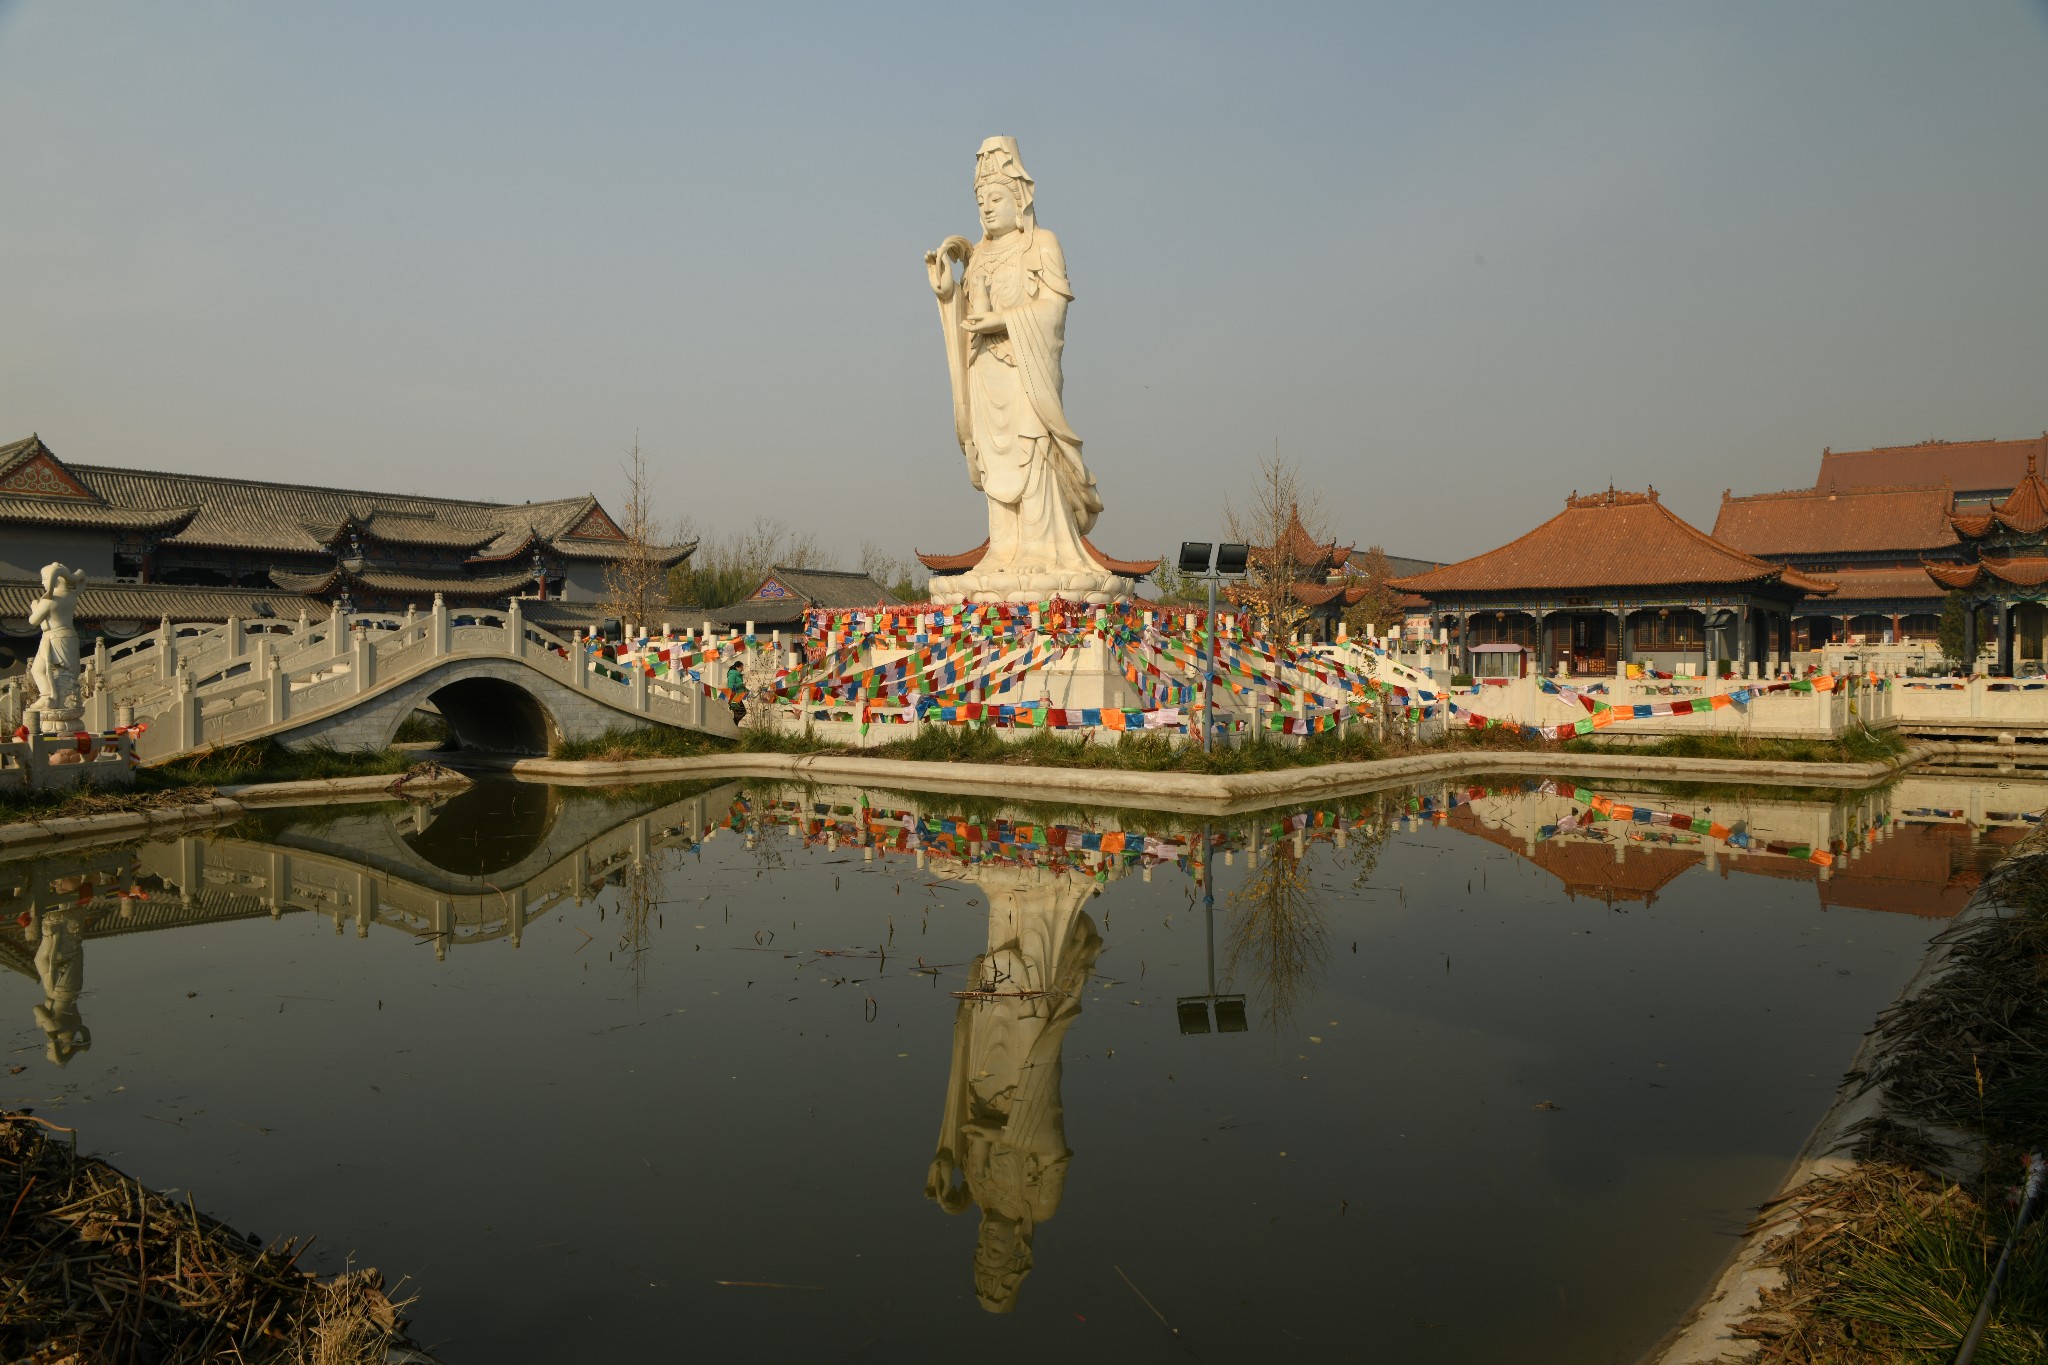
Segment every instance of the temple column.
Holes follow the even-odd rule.
[[[1736,676],[1745,676],[1751,657],[1751,639],[1749,609],[1746,604],[1737,608],[1735,613],[1736,655],[1734,660]]]
[[[1625,677],[1630,655],[1627,627],[1628,614],[1625,608],[1618,607],[1614,613],[1617,623],[1617,634],[1614,655],[1614,676],[1621,678]]]
[[[1996,601],[1997,621],[1997,656],[1996,671],[2006,676],[2011,676],[2014,670],[2013,607],[2011,603],[2002,598]]]

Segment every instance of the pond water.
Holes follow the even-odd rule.
[[[1,867],[0,1100],[77,1127],[82,1146],[264,1238],[317,1232],[311,1265],[374,1264],[418,1291],[415,1332],[451,1362],[693,1358],[911,1360],[1363,1359],[1630,1363],[1686,1311],[1824,1110],[1863,1033],[2048,792],[2036,783],[1926,777],[1853,798],[1580,788],[1535,777],[1480,789],[1428,786],[1234,818],[1000,806],[980,798],[755,784],[583,790],[492,780],[437,806],[357,805],[271,813],[186,839],[55,852]]]

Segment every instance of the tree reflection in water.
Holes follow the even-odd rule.
[[[1375,813],[1348,817],[1340,810],[1330,828],[1317,828],[1308,816],[1296,815],[1269,829],[1247,828],[1242,840],[1250,866],[1244,883],[1229,893],[1228,970],[1233,982],[1252,984],[1264,1025],[1277,1033],[1291,1022],[1304,995],[1312,992],[1328,959],[1328,925],[1322,888],[1315,883],[1310,850],[1325,841],[1354,869],[1353,890],[1368,884],[1390,832],[1390,808],[1377,801]]]

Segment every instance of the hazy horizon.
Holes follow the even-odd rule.
[[[174,7],[0,0],[0,163],[13,205],[0,229],[0,442],[38,431],[65,460],[515,502],[591,491],[617,511],[623,450],[639,435],[664,520],[782,519],[850,566],[864,539],[897,554],[966,549],[987,530],[952,437],[943,354],[920,254],[951,233],[973,235],[972,154],[985,135],[1013,133],[1073,272],[1066,402],[1107,505],[1094,541],[1130,558],[1222,533],[1222,504],[1278,441],[1341,539],[1440,560],[1488,550],[1555,512],[1572,489],[1656,486],[1681,516],[1710,529],[1719,495],[1811,485],[1822,449],[2033,436],[2048,428],[2048,3],[1517,7],[1041,5],[1012,21],[904,8],[461,5],[280,9],[234,0]]]

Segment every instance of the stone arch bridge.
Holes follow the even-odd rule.
[[[387,748],[405,717],[428,702],[440,711],[462,747],[545,754],[555,741],[594,738],[608,731],[670,726],[730,737],[737,733],[727,708],[695,677],[659,679],[594,658],[580,636],[565,640],[524,620],[516,599],[507,610],[448,609],[438,598],[430,613],[400,615],[339,613],[319,624],[231,619],[223,625],[174,627],[170,623],[115,650],[102,647],[87,663],[87,729],[99,733],[131,719],[146,725],[137,747],[143,761],[158,762],[199,749],[269,737],[290,745],[324,742],[342,750]]]

